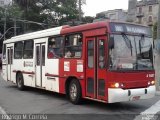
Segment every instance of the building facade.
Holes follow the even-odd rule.
[[[110,10],[98,13],[96,15],[97,18],[106,18],[112,21],[118,21],[125,22],[127,18],[127,11],[120,9],[116,9],[114,10]]]
[[[2,7],[8,5],[13,1],[11,0],[0,0],[0,7]]]
[[[135,0],[129,0],[128,10],[128,14],[127,21],[130,22],[138,23],[140,24],[152,26],[153,25],[157,22],[158,18],[158,8],[159,10],[158,0],[143,0],[139,1]]]

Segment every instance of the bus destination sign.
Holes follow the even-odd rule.
[[[151,36],[151,31],[149,27],[142,26],[130,24],[120,23],[110,23],[110,26],[111,32],[122,32],[126,33],[141,34]]]

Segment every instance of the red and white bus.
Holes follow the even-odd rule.
[[[63,26],[40,31],[17,36],[3,42],[3,61],[2,75],[4,80],[16,83],[18,88],[21,90],[26,86],[34,87],[51,91],[63,94],[66,94],[72,103],[77,104],[80,102],[81,98],[89,99],[107,103],[111,103],[136,100],[141,99],[146,99],[154,97],[155,93],[155,74],[153,65],[152,42],[151,32],[149,27],[128,23],[103,21],[76,26]]]

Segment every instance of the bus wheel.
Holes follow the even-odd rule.
[[[74,104],[79,104],[81,101],[82,94],[81,91],[81,87],[79,81],[75,79],[74,79],[70,82],[69,89],[69,97],[70,101]]]
[[[24,84],[23,75],[20,73],[18,73],[16,78],[17,86],[19,90],[24,90],[24,86],[25,88]]]

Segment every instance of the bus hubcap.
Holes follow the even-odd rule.
[[[18,86],[21,87],[22,82],[20,77],[18,77]]]
[[[72,100],[75,100],[77,96],[77,88],[75,84],[72,84],[70,90],[70,96]]]

